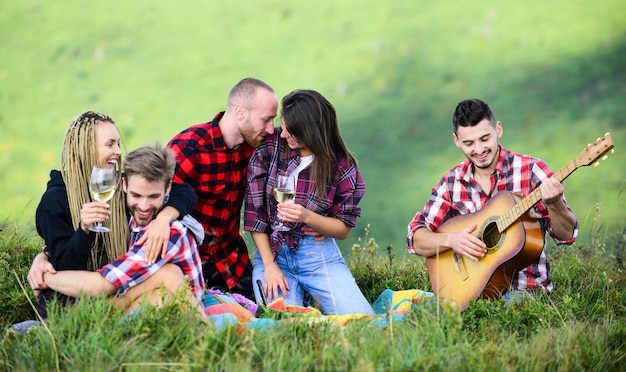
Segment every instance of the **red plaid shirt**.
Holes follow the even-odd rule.
[[[478,212],[494,195],[503,190],[525,196],[540,186],[542,180],[552,177],[553,173],[547,165],[539,159],[509,151],[500,146],[499,158],[495,170],[491,176],[491,190],[483,190],[475,180],[472,171],[471,161],[467,160],[452,169],[442,177],[438,184],[432,189],[432,193],[423,210],[417,213],[408,226],[407,248],[410,253],[416,254],[413,245],[413,233],[420,228],[427,228],[434,232],[447,220],[459,215]],[[557,244],[571,244],[575,241],[578,231],[578,222],[572,240],[562,241],[554,237],[550,224],[550,220],[546,206],[540,201],[533,207],[541,216],[540,224],[543,230],[544,240],[543,249],[538,259],[518,274],[513,280],[512,285],[513,289],[522,290],[530,290],[541,288],[549,292],[552,288],[549,265],[546,255],[546,231],[550,234]]]
[[[246,170],[253,148],[244,142],[236,149],[228,149],[218,124],[224,113],[222,112],[216,115],[212,122],[194,125],[174,137],[168,145],[176,157],[177,167],[173,181],[190,184],[195,190],[198,197],[198,202],[192,214],[203,226],[206,234],[204,242],[198,247],[202,260],[212,259],[230,289],[236,285],[249,261],[248,251],[240,232],[240,213],[246,186]]]
[[[145,242],[141,245],[137,245],[136,242],[153,222],[144,227],[137,226],[133,217],[131,218],[130,227],[131,231],[129,250],[112,262],[97,270],[101,275],[118,289],[118,296],[122,296],[128,289],[141,283],[151,276],[167,263],[173,263],[180,267],[184,275],[188,278],[191,289],[195,297],[201,302],[204,286],[200,258],[198,254],[196,241],[192,232],[177,219],[170,224],[170,237],[166,254],[151,265],[147,265],[145,259]]]

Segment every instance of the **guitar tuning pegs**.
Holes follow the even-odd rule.
[[[602,158],[602,160],[607,160],[608,159],[608,155],[604,155]]]
[[[597,167],[601,164],[599,162],[595,162],[593,166],[596,167]]]

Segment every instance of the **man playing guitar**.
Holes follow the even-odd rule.
[[[418,212],[408,225],[407,248],[411,252],[434,260],[446,252],[455,256],[454,271],[460,272],[460,284],[469,275],[465,270],[475,263],[479,263],[494,249],[481,238],[480,220],[467,222],[465,227],[452,232],[439,229],[445,222],[459,216],[476,213],[483,209],[492,198],[503,192],[527,197],[535,188],[540,190],[540,197],[532,211],[540,228],[538,257],[511,275],[510,288],[515,291],[528,291],[541,290],[549,293],[552,289],[549,264],[545,253],[547,233],[559,244],[573,244],[578,232],[578,220],[563,197],[564,187],[545,162],[539,159],[509,151],[498,143],[503,133],[502,123],[496,120],[489,106],[481,100],[470,99],[459,102],[453,114],[454,142],[468,158],[447,172],[433,189],[430,199],[426,203],[424,209]],[[445,276],[458,275],[453,272],[439,272],[439,276],[445,281]],[[522,232],[520,236],[522,246],[527,235]],[[430,279],[436,293],[440,288],[436,288],[432,274]],[[437,268],[429,266],[429,274]],[[502,241],[505,237],[497,237],[495,241]],[[463,309],[467,307],[467,303],[461,303]]]

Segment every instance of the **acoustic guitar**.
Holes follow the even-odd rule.
[[[468,307],[471,299],[494,299],[506,293],[514,276],[521,270],[527,267],[539,257],[543,248],[543,234],[537,218],[531,208],[541,200],[541,191],[537,188],[525,197],[500,190],[482,209],[475,213],[457,216],[443,223],[436,232],[460,232],[476,223],[477,227],[472,234],[482,240],[487,245],[487,254],[476,262],[468,259],[450,249],[432,256],[426,259],[428,273],[433,292],[442,298],[454,301],[462,312]],[[569,162],[554,175],[561,182],[577,169],[595,163],[614,147],[612,134],[608,133],[582,151],[579,156]]]

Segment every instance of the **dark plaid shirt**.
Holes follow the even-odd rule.
[[[245,192],[247,166],[252,153],[252,147],[244,143],[236,149],[228,149],[218,124],[224,113],[220,111],[211,122],[194,125],[174,137],[168,145],[176,157],[177,165],[174,181],[187,183],[195,189],[198,197],[198,202],[192,214],[204,227],[206,236],[204,242],[198,247],[202,261],[212,259],[230,289],[236,285],[249,261],[248,251],[240,232],[240,212]]]
[[[290,249],[297,250],[298,241],[301,236],[301,223],[284,223],[292,229],[286,232],[272,231],[271,224],[276,216],[276,209],[277,203],[273,196],[273,190],[278,174],[289,174],[300,165],[300,158],[296,150],[290,150],[287,159],[283,156],[280,144],[280,138],[281,128],[276,128],[274,133],[266,136],[261,144],[255,151],[250,162],[248,172],[248,189],[246,193],[246,200],[244,218],[244,230],[249,231],[264,232],[270,235],[270,239],[272,251],[277,255],[284,241]],[[338,162],[338,168],[332,183],[328,188],[326,197],[320,196],[313,178],[310,166],[300,172],[297,182],[294,202],[303,206],[307,209],[324,216],[331,216],[339,219],[350,227],[355,227],[357,219],[361,214],[361,209],[358,205],[365,193],[365,183],[357,167],[349,163],[345,157],[339,157]]]
[[[542,180],[552,177],[553,173],[546,163],[539,159],[509,151],[500,146],[499,156],[496,168],[491,175],[491,190],[483,190],[475,180],[472,170],[471,162],[467,160],[457,165],[441,178],[438,184],[432,189],[432,193],[423,210],[418,212],[408,226],[407,247],[408,251],[414,254],[413,239],[414,232],[420,228],[425,228],[435,231],[447,220],[457,216],[476,212],[483,208],[488,201],[500,191],[507,191],[519,195],[526,196],[540,185]],[[540,201],[534,207],[541,217],[540,223],[544,233],[544,246],[539,258],[525,269],[520,271],[513,281],[513,288],[519,290],[530,290],[542,288],[549,292],[553,287],[551,281],[550,271],[545,249],[547,242],[545,236],[546,231],[551,235],[557,244],[571,244],[575,241],[578,231],[578,222],[572,239],[565,241],[559,240],[553,234],[547,207]]]

